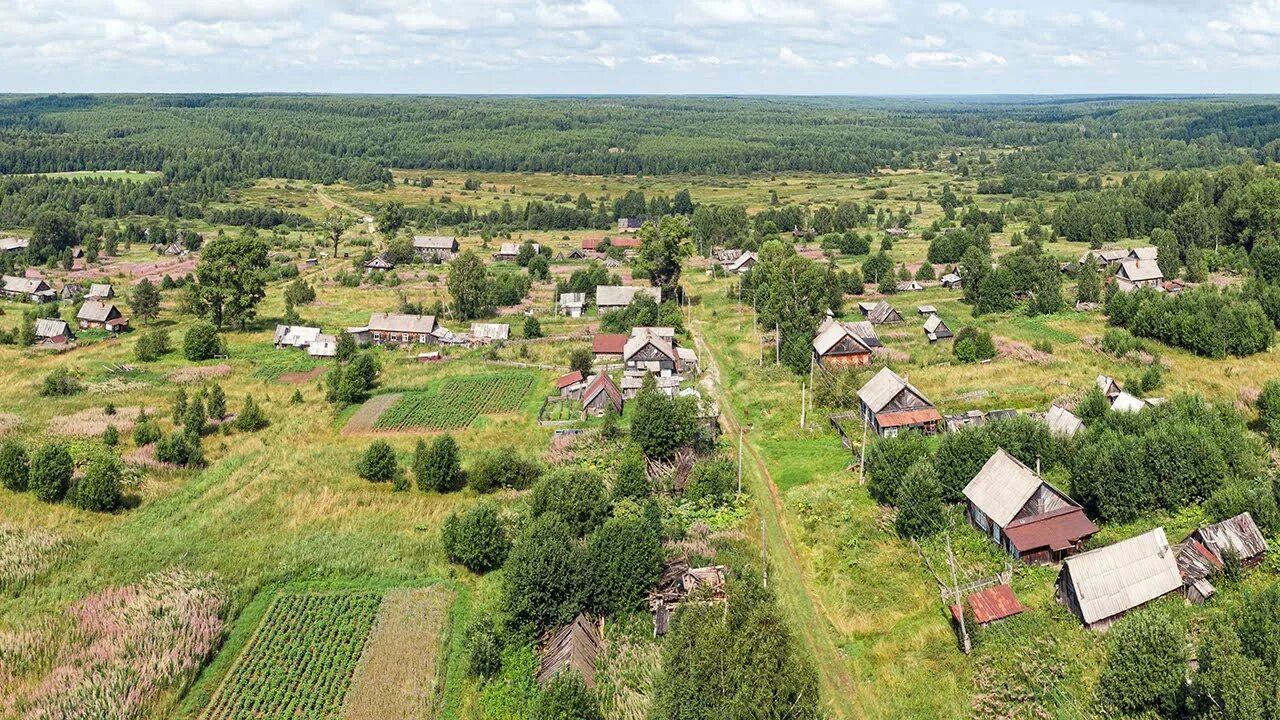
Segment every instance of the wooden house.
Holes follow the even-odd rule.
[[[962,286],[962,281],[961,277],[954,273],[949,273],[942,276],[941,283],[944,288],[951,289],[960,289]]]
[[[630,337],[625,334],[602,333],[594,335],[592,339],[592,347],[593,359],[598,362],[622,361],[626,344]]]
[[[1158,260],[1158,247],[1154,246],[1137,247],[1129,251],[1129,259],[1141,261],[1151,261],[1153,262]]]
[[[676,357],[677,355],[676,372],[684,374],[692,374],[697,375],[700,371],[700,366],[698,358],[695,351],[691,348],[685,347],[675,347]]]
[[[917,430],[929,435],[936,434],[942,416],[930,401],[905,379],[885,367],[858,391],[862,419],[874,432],[883,437],[893,437],[904,430]]]
[[[385,313],[372,313],[367,328],[370,343],[381,345],[394,345],[425,344],[435,340],[436,322],[435,316]]]
[[[1132,292],[1140,288],[1159,288],[1165,280],[1156,260],[1127,260],[1121,263],[1113,278],[1121,292]]]
[[[93,283],[85,294],[85,299],[100,300],[114,299],[115,295],[112,285],[107,283]]]
[[[582,399],[585,413],[597,416],[604,415],[608,406],[612,405],[616,413],[621,414],[623,407],[623,400],[622,393],[607,373],[602,372],[590,379],[583,390]]]
[[[546,685],[560,672],[578,672],[588,688],[594,688],[596,677],[596,661],[603,648],[603,619],[596,620],[580,613],[572,621],[543,640],[539,654],[539,665],[535,678],[539,685]]]
[[[726,270],[732,273],[743,274],[750,271],[758,261],[758,256],[753,252],[748,251],[741,254],[726,266]]]
[[[444,262],[451,260],[456,256],[459,250],[459,244],[454,236],[414,236],[412,242],[415,253],[422,259]]]
[[[1083,543],[1096,533],[1097,529],[1077,503],[1003,449],[998,449],[964,489],[969,520],[978,529],[989,536],[1009,554],[1029,564],[1052,563],[1079,551]]]
[[[1201,604],[1216,595],[1216,589],[1210,579],[1224,570],[1224,564],[1198,541],[1189,538],[1173,547],[1176,562],[1183,581],[1183,593],[1187,600],[1194,604]]]
[[[16,237],[4,237],[0,239],[0,252],[9,253],[17,253],[27,249],[29,246],[29,239]]]
[[[940,340],[952,338],[953,334],[943,320],[938,315],[934,314],[928,317],[925,322],[923,328],[924,334],[931,343]]]
[[[563,398],[579,398],[586,386],[586,380],[581,372],[576,370],[572,372],[561,376],[556,381],[556,386],[559,396]]]
[[[1125,249],[1107,248],[1108,249],[1089,250],[1083,253],[1078,261],[1078,265],[1083,265],[1091,259],[1097,267],[1102,268],[1121,263],[1129,259],[1133,259],[1131,251]]]
[[[53,318],[38,318],[35,323],[35,337],[38,344],[47,345],[63,345],[72,341],[74,337],[69,325],[64,320]]]
[[[648,602],[654,621],[654,636],[663,636],[669,631],[671,619],[677,607],[682,603],[692,601],[702,603],[724,602],[726,598],[725,590],[726,570],[725,566],[690,567],[687,556],[665,562],[656,589],[649,594]]]
[[[907,281],[899,282],[896,286],[897,292],[916,292],[924,290],[924,286],[918,281],[914,280],[909,280]]]
[[[868,302],[864,301],[858,303],[859,312],[864,318],[868,317],[872,310],[876,308],[878,304],[877,302]]]
[[[854,365],[868,365],[872,358],[872,347],[844,323],[829,318],[822,325],[812,342],[814,361],[824,367],[840,367]]]
[[[642,294],[649,295],[656,302],[661,303],[662,299],[661,289],[657,287],[619,286],[602,286],[596,287],[596,301],[598,314],[603,314],[610,311],[624,309],[631,303],[636,296]]]
[[[1064,562],[1057,581],[1059,599],[1089,629],[1104,630],[1126,613],[1170,593],[1179,591],[1183,586],[1175,552],[1168,542],[1163,528],[1155,528],[1145,534],[1067,558]]]
[[[649,328],[636,328],[624,346],[623,359],[626,371],[648,371],[658,376],[670,376],[676,372],[677,358],[672,340]]]
[[[314,358],[336,358],[337,352],[337,335],[319,333],[308,345],[307,350],[309,355]]]
[[[521,248],[525,243],[519,243],[509,242],[500,244],[500,250],[492,255],[495,261],[517,261]],[[526,243],[531,246],[532,250],[535,255],[539,253],[542,247],[537,243]]]
[[[366,270],[377,271],[388,271],[394,269],[394,264],[389,261],[382,255],[377,255],[363,265]]]
[[[1251,567],[1260,564],[1267,549],[1267,544],[1260,530],[1249,512],[1244,512],[1236,516],[1198,529],[1189,534],[1189,539],[1197,541],[1210,551],[1221,562],[1226,562],[1229,556],[1234,555],[1244,567]]]
[[[560,293],[558,300],[558,314],[565,315],[571,317],[581,317],[585,311],[587,300],[585,293]]]
[[[503,323],[472,323],[470,330],[471,343],[476,344],[487,344],[499,341],[505,341],[509,339],[510,332],[510,328],[509,324]]]
[[[0,293],[6,297],[31,302],[39,303],[55,301],[58,297],[45,280],[38,278],[30,278],[8,275],[4,275],[0,280]]]
[[[1122,389],[1116,380],[1110,376],[1100,375],[1096,379],[1095,383],[1107,399],[1109,403],[1122,393]]]
[[[275,329],[274,338],[274,346],[278,349],[283,347],[300,348],[308,348],[317,338],[321,333],[321,329],[317,327],[295,326],[278,324]]]
[[[60,299],[65,302],[72,302],[84,294],[84,289],[82,284],[69,282],[63,285],[59,292]]]
[[[1072,437],[1084,427],[1082,420],[1064,408],[1054,405],[1049,410],[1046,416],[1046,422],[1051,433],[1058,437]]]
[[[643,244],[639,238],[633,237],[619,237],[611,240],[610,244],[614,247],[625,250],[637,250],[641,248]]]
[[[596,252],[599,245],[604,238],[593,237],[585,238],[581,241],[581,249],[586,252]]]
[[[77,315],[78,326],[82,329],[104,329],[112,333],[118,333],[128,330],[128,321],[114,304],[110,304],[99,301],[89,300],[83,303]]]
[[[887,302],[882,300],[875,305],[866,315],[867,319],[874,325],[891,324],[896,324],[904,322],[902,315]]]

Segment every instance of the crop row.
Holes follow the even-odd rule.
[[[204,720],[237,720],[255,718],[293,718],[301,720],[324,720],[340,718],[344,698],[350,686],[353,673],[380,607],[381,594],[369,592],[354,593],[307,593],[282,595],[275,600],[255,634],[218,690],[204,714]]]
[[[394,405],[381,415],[375,424],[376,428],[393,430],[413,428],[443,430],[467,427],[478,415],[515,411],[528,393],[534,377],[527,373],[476,376],[452,379],[433,391],[405,393]]]

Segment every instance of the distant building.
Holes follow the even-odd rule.
[[[588,688],[594,689],[596,682],[596,661],[603,648],[603,620],[594,620],[580,613],[575,619],[549,637],[542,645],[539,654],[539,665],[535,678],[539,685],[545,685],[561,672],[578,672]]]
[[[1088,629],[1101,630],[1107,628],[1126,613],[1170,593],[1181,590],[1183,584],[1174,549],[1170,546],[1163,528],[1155,528],[1145,534],[1067,558],[1060,571],[1057,585],[1059,599]]]
[[[1050,408],[1046,418],[1046,422],[1052,435],[1060,437],[1072,437],[1084,427],[1082,420],[1071,412],[1059,406],[1055,405]]]
[[[57,300],[57,295],[44,279],[4,275],[0,280],[0,292],[6,297],[35,303],[51,302]]]
[[[299,348],[307,348],[320,336],[321,330],[317,327],[295,326],[277,324],[274,335],[274,344],[277,349],[284,347]]]
[[[459,246],[455,236],[414,236],[412,241],[415,254],[424,259],[432,259],[442,262],[452,260],[458,252]]]
[[[646,371],[658,376],[669,376],[676,373],[677,357],[672,339],[648,328],[636,328],[624,344],[623,359],[626,371]]]
[[[819,331],[812,342],[814,361],[824,367],[837,367],[855,365],[866,365],[870,363],[873,351],[871,346],[846,324],[829,318],[819,327]]]
[[[522,245],[527,244],[531,246],[532,250],[535,255],[539,253],[541,249],[539,243],[519,243],[510,242],[506,243],[502,243],[498,252],[494,253],[493,257],[495,261],[517,261]]]
[[[16,237],[4,237],[0,239],[0,252],[11,253],[16,253],[25,250],[29,247],[29,239]]]
[[[307,347],[308,354],[312,357],[317,358],[335,358],[337,354],[337,336],[329,334],[317,334],[314,340],[309,343]]]
[[[503,323],[472,323],[470,330],[471,339],[474,343],[487,344],[496,341],[504,341],[509,339],[510,329],[510,325]]]
[[[587,301],[586,293],[562,293],[559,295],[558,310],[559,314],[566,315],[570,317],[581,317],[584,313]]]
[[[607,373],[601,372],[588,381],[582,395],[583,406],[586,413],[597,416],[604,415],[608,406],[613,406],[615,412],[621,414],[623,407],[623,398],[620,390]]]
[[[629,336],[625,334],[595,334],[592,340],[592,347],[593,359],[598,362],[605,361],[621,361]]]
[[[919,282],[915,280],[909,280],[907,281],[899,282],[896,286],[897,292],[915,292],[924,290],[924,286]]]
[[[1122,262],[1114,277],[1118,289],[1123,292],[1132,292],[1143,287],[1158,288],[1163,284],[1164,277],[1156,260],[1127,260]]]
[[[389,261],[382,255],[378,255],[373,258],[364,264],[365,270],[388,271],[394,269],[394,264]]]
[[[128,330],[128,321],[115,305],[91,300],[83,302],[77,316],[78,325],[82,329],[104,329],[112,333],[118,333]]]
[[[596,288],[596,298],[597,310],[599,314],[627,307],[638,294],[646,294],[653,298],[655,302],[661,303],[662,299],[661,288],[655,287],[623,286],[611,286],[603,285]]]
[[[962,279],[956,273],[949,273],[942,276],[941,283],[945,288],[952,289],[958,289],[962,287]]]
[[[85,294],[85,299],[104,300],[114,298],[115,294],[112,285],[105,283],[93,283]]]
[[[896,324],[904,322],[902,315],[887,302],[882,300],[875,305],[866,315],[867,319],[874,325],[889,324]]]
[[[743,274],[751,270],[758,261],[758,256],[753,252],[744,252],[726,266],[727,271],[733,273]]]
[[[570,398],[575,398],[580,397],[586,385],[586,380],[580,371],[573,371],[573,372],[560,376],[556,381],[557,392],[561,397]]]
[[[862,419],[881,437],[893,437],[903,430],[918,430],[929,435],[936,434],[942,416],[929,400],[905,379],[885,367],[858,391]]]
[[[943,320],[937,314],[932,314],[926,320],[923,327],[924,333],[927,338],[931,343],[940,340],[952,338],[953,334]]]
[[[388,344],[424,344],[435,340],[433,333],[437,329],[435,316],[385,313],[372,313],[367,328],[370,343],[381,345]]]

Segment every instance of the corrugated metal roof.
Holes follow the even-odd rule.
[[[502,323],[472,323],[470,331],[471,336],[475,338],[482,338],[490,340],[505,340],[509,338],[510,328],[508,324]]]
[[[967,601],[972,609],[975,621],[982,625],[1009,617],[1023,612],[1025,608],[1020,604],[1009,585],[1005,584],[1000,584],[974,593],[968,596]],[[960,605],[952,605],[952,616],[959,622]]]
[[[1249,512],[1245,512],[1226,520],[1199,529],[1191,533],[1222,562],[1228,552],[1234,552],[1241,560],[1249,560],[1267,551],[1267,543]]]
[[[454,236],[420,236],[414,236],[412,243],[415,249],[443,250],[455,250],[457,247],[457,242]]]
[[[624,306],[630,304],[637,294],[644,293],[650,295],[657,302],[661,302],[661,289],[656,287],[620,286],[613,286],[604,285],[596,287],[596,301],[598,306]]]
[[[275,329],[274,344],[279,345],[287,345],[297,347],[305,347],[309,345],[319,337],[321,329],[317,327],[293,326],[278,324]]]
[[[1000,447],[989,459],[963,490],[965,497],[995,523],[1002,528],[1008,525],[1031,498],[1043,482],[1034,472]]]
[[[1064,562],[1064,572],[1069,572],[1077,603],[1084,621],[1089,624],[1126,612],[1180,588],[1183,584],[1174,553],[1162,527],[1127,540],[1068,558]]]
[[[583,374],[579,371],[573,371],[573,372],[560,376],[556,381],[556,385],[557,389],[561,389],[583,381]]]
[[[1021,554],[1045,548],[1058,552],[1075,546],[1077,542],[1087,539],[1097,532],[1097,528],[1087,517],[1081,508],[1073,505],[1050,512],[1013,522],[1004,530],[1016,550]]]
[[[621,355],[630,336],[623,334],[595,334],[592,340],[592,351],[596,354],[614,354]]]
[[[69,325],[61,319],[43,318],[37,318],[35,325],[35,336],[41,338],[50,338],[60,336],[66,336],[70,335]]]
[[[935,408],[924,408],[920,409],[877,415],[877,423],[881,428],[910,426],[924,423],[942,421],[942,416]]]
[[[435,328],[435,317],[430,315],[418,315],[383,313],[372,313],[368,325],[371,331],[423,334],[430,334]]]

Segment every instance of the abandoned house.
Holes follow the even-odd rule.
[[[942,416],[930,401],[905,379],[885,367],[858,391],[862,418],[874,432],[883,437],[893,437],[904,430],[918,430],[928,435],[936,434]]]

